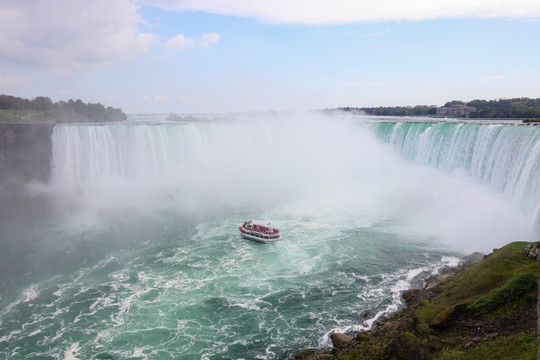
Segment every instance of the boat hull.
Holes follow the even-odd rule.
[[[255,241],[261,243],[267,244],[271,244],[275,243],[280,239],[278,238],[270,239],[266,239],[253,235],[247,233],[241,232],[241,236],[245,239]]]
[[[250,222],[246,222],[241,226],[239,228],[241,235],[244,239],[255,241],[261,243],[267,244],[271,244],[277,242],[280,237],[278,229],[271,229],[258,225],[254,225]]]

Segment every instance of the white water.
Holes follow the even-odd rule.
[[[378,137],[394,146],[404,157],[417,163],[429,165],[455,173],[462,172],[504,195],[509,202],[521,209],[531,224],[531,228],[536,232],[540,232],[540,128],[520,125],[489,122],[478,124],[472,121],[468,123],[434,123],[430,122],[418,123],[407,122],[385,123],[375,123],[371,125]]]
[[[149,359],[283,359],[294,351],[308,347],[328,347],[330,332],[367,329],[402,306],[401,292],[445,266],[456,264],[459,251],[488,251],[510,241],[530,239],[528,209],[501,190],[459,166],[452,169],[401,156],[406,153],[381,142],[380,129],[355,119],[338,119],[309,114],[219,119],[175,124],[156,117],[109,125],[68,125],[54,127],[53,177],[49,185],[35,186],[33,190],[51,195],[61,212],[57,222],[39,232],[38,246],[19,259],[2,259],[21,267],[20,283],[2,286],[0,320],[0,355],[16,358],[84,359],[88,358]],[[278,226],[283,239],[275,245],[263,245],[243,240],[238,236],[238,225],[248,217]],[[456,146],[452,159],[461,153]]]
[[[513,148],[522,141],[512,134],[497,140],[497,146],[487,146],[493,134],[490,126],[475,126],[475,133],[489,133],[474,139],[466,125],[451,124],[447,141],[442,135],[429,136],[438,130],[437,124],[421,124],[419,130],[399,130],[411,127],[406,124],[379,124],[379,131],[405,155],[418,163],[453,169],[471,169],[467,174],[454,171],[452,175],[429,167],[405,162],[389,148],[379,144],[367,128],[353,120],[326,118],[312,114],[300,116],[268,116],[262,119],[238,118],[185,123],[130,123],[99,126],[56,126],[54,134],[54,190],[61,193],[65,208],[93,213],[150,212],[172,209],[195,214],[270,208],[298,201],[323,216],[345,213],[367,222],[383,218],[402,218],[407,224],[407,230],[435,236],[463,251],[487,250],[510,241],[530,239],[530,223],[538,210],[540,190],[537,180],[539,155],[516,158]],[[527,141],[522,147],[538,154],[538,141]],[[486,187],[476,181],[475,177],[496,186]],[[510,202],[497,193],[512,193]],[[392,127],[388,132],[383,126]]]

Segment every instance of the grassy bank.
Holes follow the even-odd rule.
[[[537,317],[536,313],[538,289],[537,284],[540,273],[540,262],[526,256],[523,249],[528,243],[516,242],[495,250],[478,263],[462,268],[454,269],[452,273],[430,279],[423,290],[411,290],[404,293],[408,306],[402,313],[381,324],[371,331],[358,334],[354,337],[344,338],[334,351],[323,353],[308,351],[297,355],[296,359],[341,359],[345,360],[362,359],[419,359],[469,360],[492,359],[536,359],[537,349]]]
[[[24,123],[47,122],[54,122],[57,120],[55,117],[48,115],[41,111],[33,110],[4,110],[0,109],[0,123]]]

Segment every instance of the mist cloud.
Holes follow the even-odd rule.
[[[315,223],[335,223],[334,219],[350,219],[342,227],[349,228],[354,224],[380,224],[411,239],[432,239],[466,251],[486,251],[510,241],[529,239],[529,219],[500,194],[460,173],[450,173],[404,160],[389,146],[379,143],[367,129],[345,118],[329,118],[312,114],[250,114],[231,117],[201,117],[198,121],[177,123],[166,121],[160,124],[157,120],[149,124],[74,127],[68,126],[55,128],[53,177],[51,184],[36,190],[51,194],[66,215],[90,214],[90,218],[122,216],[127,213],[156,215],[164,211],[204,216],[221,212],[230,213],[269,211],[287,215],[292,219],[310,219]]]
[[[494,0],[490,1],[478,0],[457,0],[453,1],[445,0],[438,1],[428,0],[405,1],[401,0],[361,0],[357,1],[343,0],[328,1],[324,0],[278,0],[272,1],[258,0],[238,2],[215,0],[145,0],[146,4],[182,10],[193,10],[221,14],[255,18],[266,22],[277,23],[324,24],[356,23],[360,22],[409,20],[413,21],[446,18],[503,18],[516,19],[520,18],[531,19],[540,17],[540,3],[527,0]]]

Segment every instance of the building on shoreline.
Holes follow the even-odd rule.
[[[464,104],[453,104],[453,105],[442,107],[436,109],[436,117],[464,117],[468,118],[471,112],[476,112],[476,107],[470,107]]]

